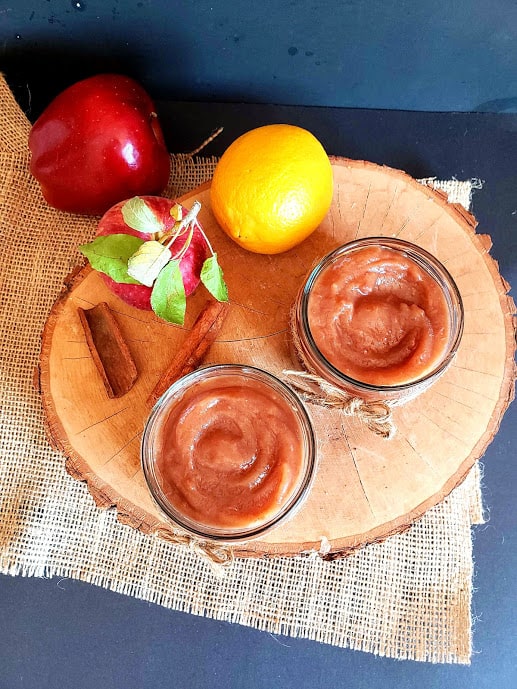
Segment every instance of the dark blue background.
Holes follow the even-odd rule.
[[[0,63],[19,68],[23,60],[35,100],[39,104],[40,89],[34,74],[42,75],[47,92],[59,90],[65,83],[106,68],[126,71],[145,83],[156,97],[177,100],[208,100],[348,107],[448,111],[517,111],[517,3],[513,0],[333,0],[181,0],[1,0],[0,5]]]
[[[330,153],[371,160],[403,169],[415,177],[481,178],[484,189],[474,192],[473,209],[479,221],[479,232],[491,234],[503,277],[517,285],[517,115],[493,113],[517,109],[516,72],[517,3],[503,0],[422,3],[417,1],[258,2],[84,1],[0,1],[0,65],[23,108],[33,119],[56,92],[79,78],[112,68],[137,76],[157,100],[169,147],[174,151],[190,151],[219,124],[226,129],[204,152],[217,155],[242,131],[267,122],[287,121],[307,127],[316,134]],[[514,403],[505,416],[499,433],[485,454],[484,496],[490,521],[474,530],[474,654],[471,667],[443,666],[391,660],[178,613],[72,580],[0,577],[0,689],[148,689],[206,687],[307,689],[332,687],[488,689],[517,686],[517,619],[515,615],[517,558],[516,477],[515,451],[517,408]],[[249,106],[240,102],[288,104]],[[454,110],[495,112],[458,113]]]

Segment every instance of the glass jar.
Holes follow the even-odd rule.
[[[460,293],[451,275],[437,259],[419,246],[397,238],[383,237],[369,237],[342,245],[327,255],[313,268],[297,296],[291,317],[291,329],[296,357],[307,371],[350,394],[366,401],[381,400],[401,403],[413,398],[428,388],[449,366],[459,346],[463,330],[464,313]]]
[[[294,515],[306,498],[312,484],[316,468],[315,439],[310,419],[302,402],[291,389],[274,376],[260,369],[244,365],[222,364],[199,369],[175,382],[156,403],[145,426],[141,448],[142,468],[152,497],[169,521],[194,536],[226,542],[243,541],[261,536]]]

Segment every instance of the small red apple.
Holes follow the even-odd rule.
[[[197,223],[194,227],[190,244],[179,265],[182,276],[186,296],[192,294],[199,285],[202,266],[210,252],[204,235]],[[152,288],[141,284],[118,283],[101,271],[100,275],[110,290],[125,302],[140,309],[151,309],[150,301]],[[118,203],[108,210],[100,220],[97,230],[97,236],[102,236],[116,234],[128,234],[146,240],[152,239],[153,235],[133,229],[126,224],[122,213],[122,209],[126,201]],[[170,212],[176,202],[167,198],[156,196],[142,196],[141,198],[162,224],[164,232],[170,230],[173,226],[175,221]],[[173,254],[182,248],[185,242],[185,236],[179,236],[170,247]],[[182,218],[189,212],[181,205]]]
[[[49,205],[64,211],[83,214],[100,215],[118,202],[136,195],[159,195],[167,185],[170,171],[170,158],[152,100],[143,88],[131,78],[116,74],[101,74],[80,81],[67,88],[54,99],[35,122],[29,136],[29,146],[31,153],[30,170],[41,186],[42,193]]]

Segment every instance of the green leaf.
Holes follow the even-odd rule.
[[[128,261],[131,256],[136,252],[143,243],[143,239],[126,234],[111,234],[113,235],[98,236],[92,242],[79,246],[79,251],[87,258],[94,269],[106,274],[118,283],[139,284],[139,281],[129,275],[127,271]]]
[[[186,297],[185,290],[181,273],[179,266],[179,261],[175,260],[169,262],[160,272],[155,282],[151,295],[151,306],[156,315],[169,322],[183,326],[186,309]]]
[[[172,255],[170,250],[159,242],[151,240],[143,243],[135,253],[128,259],[128,274],[146,286],[151,287],[162,269],[169,261]]]
[[[148,204],[144,200],[137,196],[130,199],[123,205],[121,210],[125,224],[131,228],[138,231],[151,234],[160,233],[164,230],[163,224],[158,218]]]
[[[200,277],[202,282],[209,292],[219,301],[224,302],[228,301],[228,291],[223,276],[223,272],[217,261],[217,254],[214,254],[206,259],[202,267]]]

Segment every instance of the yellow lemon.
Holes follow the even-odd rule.
[[[273,254],[285,251],[297,245],[310,235],[323,220],[331,205],[333,190],[333,176],[329,158],[321,144],[313,134],[303,128],[286,124],[275,124],[253,129],[236,139],[223,154],[215,169],[211,186],[210,197],[212,210],[217,221],[224,231],[242,247],[256,253]]]

